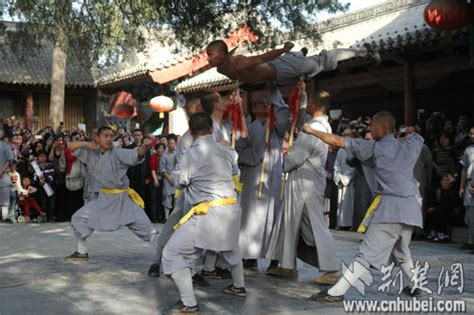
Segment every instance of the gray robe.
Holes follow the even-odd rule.
[[[363,219],[375,196],[371,192],[366,179],[362,166],[360,162],[357,158],[350,159],[349,165],[355,168],[354,185],[355,189],[354,208],[353,221],[352,230],[356,231]]]
[[[225,141],[230,142],[231,140],[232,131],[232,127],[230,123],[226,122],[220,122],[222,123],[217,122],[214,118],[212,118],[213,122],[213,139],[217,142]]]
[[[433,169],[434,166],[432,154],[428,146],[424,144],[420,154],[420,155],[415,165],[414,170],[414,175],[415,179],[419,186],[420,196],[422,199],[422,206],[423,222],[426,222],[426,211],[427,199],[429,198],[430,192],[429,187],[432,181]],[[417,229],[417,234],[423,234],[423,229]]]
[[[300,232],[305,244],[311,246],[304,251],[298,251],[298,257],[316,266],[322,271],[332,271],[337,270],[337,262],[335,252],[335,242],[327,226],[324,216],[324,194],[326,182],[325,164],[329,147],[317,138],[304,133],[300,133],[294,144],[294,148],[286,156],[284,162],[284,171],[289,172],[288,180],[285,193],[284,208],[279,214],[272,234],[266,258],[279,260],[282,268],[296,269],[297,248]],[[309,121],[309,125],[314,129],[331,133],[331,128],[325,115]]]
[[[470,145],[470,146],[466,148],[461,161],[463,168],[466,172],[466,185],[464,191],[465,191],[463,200],[464,204],[464,206],[468,207],[472,205],[472,200],[470,194],[469,195],[468,179],[474,180],[472,177],[471,179],[472,174],[471,173],[473,168],[474,162],[474,145]]]
[[[361,139],[344,138],[346,149],[350,151],[361,161],[368,184],[373,194],[381,194],[382,198],[372,218],[368,218],[370,223],[401,223],[413,226],[423,227],[420,196],[418,186],[415,180],[413,170],[422,148],[423,143],[423,139],[420,135],[416,134],[411,135],[402,141],[395,139],[393,135],[389,134],[378,141],[369,141]]]
[[[274,83],[278,85],[296,85],[299,79],[303,77],[305,81],[312,78],[322,71],[333,70],[337,67],[337,59],[334,52],[322,50],[319,55],[308,56],[304,56],[301,51],[288,52],[273,60],[267,63],[275,67],[277,73]]]
[[[3,173],[4,174],[0,174],[0,207],[8,207],[10,199],[10,189],[12,185],[10,177],[8,174],[9,170],[8,165]],[[14,160],[14,156],[12,147],[8,144],[0,140],[0,168],[5,162],[9,162]]]
[[[98,151],[87,148],[82,148],[72,152],[88,169],[99,188],[118,189],[125,189],[129,187],[129,180],[126,174],[129,167],[144,162],[138,156],[137,149],[123,149],[112,147],[111,149],[102,154]],[[87,226],[93,230],[104,231],[114,231],[125,225],[133,223],[137,220],[136,216],[136,212],[144,212],[128,195],[126,192],[117,194],[107,194],[99,192],[98,197],[84,205],[77,213],[83,211],[83,208],[88,208],[88,213]],[[81,231],[77,231],[81,234]]]
[[[419,197],[419,190],[416,183],[413,170],[422,148],[424,139],[419,135],[415,133],[400,141],[394,138],[393,134],[389,134],[377,141],[369,141],[362,139],[345,138],[345,148],[350,151],[361,161],[368,184],[372,192],[382,196],[374,214],[364,222],[368,227],[355,259],[368,269],[371,265],[378,269],[392,260],[399,265],[411,261],[411,255],[409,245],[414,226],[422,227],[421,201]]]
[[[338,150],[334,168],[334,181],[338,188],[338,199],[337,222],[337,227],[351,227],[353,222],[354,204],[355,192],[354,183],[355,169],[351,167],[347,164],[347,159],[352,157],[350,153],[349,155],[346,149],[342,148]]]
[[[176,152],[176,165],[178,165],[180,158],[188,151],[192,144],[193,140],[193,138],[189,129],[183,134],[183,135],[180,140],[177,144],[175,152]]]
[[[202,202],[228,198],[236,198],[235,188],[232,179],[232,169],[237,163],[237,155],[235,151],[224,145],[216,143],[210,134],[194,141],[189,151],[181,158],[179,176],[177,180],[178,187],[185,189],[185,203],[189,205],[195,205]],[[207,215],[196,215],[197,220],[194,247],[216,251],[227,251],[236,249],[238,245],[238,240],[241,218],[241,208],[239,204],[211,207]],[[189,208],[184,210],[188,212]]]
[[[243,259],[249,259],[264,258],[266,253],[273,225],[281,206],[280,198],[282,166],[282,146],[285,134],[291,123],[288,113],[288,108],[284,103],[279,90],[276,89],[269,99],[274,106],[276,122],[270,133],[270,145],[268,150],[265,149],[265,139],[267,124],[256,120],[248,126],[249,137],[236,142],[236,150],[239,155],[238,161],[241,168],[241,181],[244,187],[241,197],[242,217],[242,222],[239,239],[240,249]],[[263,179],[262,198],[258,199],[259,186],[262,163],[265,158],[265,169]]]
[[[172,174],[175,167],[177,163],[177,155],[176,150],[171,154],[167,149],[160,159],[160,174],[167,173]],[[176,188],[175,188],[174,184],[170,183],[167,178],[163,178],[163,198],[162,203],[164,207],[169,208],[173,208],[173,197],[175,193]]]

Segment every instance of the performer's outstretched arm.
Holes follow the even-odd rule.
[[[304,124],[302,130],[306,133],[317,137],[327,144],[332,145],[343,148],[345,147],[345,143],[344,138],[336,135],[319,131],[316,130],[311,128],[308,124]]]
[[[294,46],[294,44],[290,42],[286,42],[283,48],[278,49],[274,49],[263,54],[254,56],[244,57],[239,58],[239,62],[235,65],[240,69],[243,69],[255,66],[272,60],[277,58],[284,53],[289,52]]]

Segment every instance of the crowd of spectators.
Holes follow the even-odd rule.
[[[50,126],[46,126],[34,133],[29,129],[21,127],[21,123],[13,117],[4,120],[3,128],[0,132],[0,140],[8,145],[13,153],[14,161],[10,163],[5,171],[10,178],[10,184],[11,190],[8,211],[2,210],[0,221],[12,223],[17,222],[58,222],[69,221],[71,217],[84,203],[88,197],[83,195],[84,177],[84,171],[81,164],[67,147],[69,142],[78,141],[93,141],[95,134],[95,128],[89,134],[82,130],[66,131],[63,125],[55,129]],[[148,135],[155,139],[153,148],[149,151],[145,162],[129,169],[128,174],[130,186],[138,192],[145,201],[147,214],[153,222],[165,222],[165,212],[162,205],[161,190],[163,183],[163,174],[160,170],[160,157],[167,151],[168,138],[177,141],[179,137],[172,135],[158,136]],[[128,131],[123,128],[115,128],[114,146],[127,149],[134,149],[142,141],[143,135],[141,130]]]

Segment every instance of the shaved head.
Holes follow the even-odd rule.
[[[373,120],[375,120],[381,125],[389,132],[391,133],[395,132],[396,125],[396,121],[394,117],[390,112],[386,111],[382,111],[377,113],[373,116]]]
[[[201,102],[199,98],[197,97],[191,99],[186,103],[185,108],[186,113],[190,116],[198,111],[197,107],[200,106]]]
[[[226,43],[222,40],[215,40],[208,44],[207,49],[216,49],[225,54],[228,54],[228,48]]]

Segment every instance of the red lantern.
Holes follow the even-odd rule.
[[[168,112],[174,109],[174,103],[172,99],[166,96],[161,95],[153,98],[150,101],[150,107],[155,111],[159,112],[160,114],[160,119],[164,118],[164,112]]]
[[[432,0],[426,7],[424,11],[424,18],[426,23],[433,28],[441,30],[455,30],[466,26],[474,22],[474,6],[465,0]]]
[[[134,107],[128,104],[120,104],[114,108],[112,114],[113,114],[123,119],[126,119],[131,117],[134,113]]]

